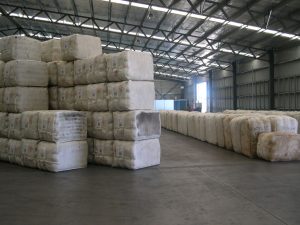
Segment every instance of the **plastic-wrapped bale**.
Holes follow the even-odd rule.
[[[215,115],[214,113],[206,113],[204,114],[205,122],[205,127],[209,129],[205,129],[205,138],[208,143],[216,145],[217,143],[217,131]]]
[[[0,112],[0,137],[8,137],[9,122],[8,113],[2,112]]]
[[[107,84],[103,83],[98,83],[100,84],[92,84],[87,86],[87,91],[88,99],[87,97],[88,107],[88,111],[98,112],[101,111],[107,111],[108,109],[107,90]]]
[[[242,116],[241,118],[235,119],[230,122],[230,126],[236,128],[231,130],[231,132],[232,138],[236,138],[240,135],[240,145],[241,147],[240,152],[245,155],[251,158],[253,158],[257,156],[256,151],[257,153],[257,149],[258,135],[261,133],[267,132],[271,132],[271,123],[269,119],[268,119],[264,116]],[[233,123],[238,123],[235,127]]]
[[[92,127],[93,125],[92,136],[94,138],[108,140],[114,139],[113,128],[113,113],[111,112],[94,112],[92,116]]]
[[[94,139],[94,163],[104,165],[110,165],[110,167],[113,163],[114,156],[113,145],[114,141],[112,140],[100,140]]]
[[[55,142],[64,142],[73,141],[86,140],[87,136],[87,120],[85,114],[81,112],[75,111],[40,111],[39,114],[38,123],[38,127],[39,139],[44,141]]]
[[[94,139],[92,138],[87,138],[88,152],[88,163],[94,163],[95,156],[94,149]]]
[[[61,48],[60,39],[52,39],[50,40],[41,42],[41,60],[45,62],[58,61],[62,60],[62,55]]]
[[[217,145],[220,147],[224,147],[225,145],[224,127],[223,121],[225,117],[225,114],[219,113],[221,114],[216,114],[215,117],[216,122],[217,136]]]
[[[148,139],[150,140],[132,141],[121,141],[115,140],[113,148],[114,152],[114,156],[113,167],[119,167],[131,169],[139,169],[156,165],[160,165],[160,144],[158,139]]]
[[[1,58],[4,61],[18,60],[19,59],[34,60],[41,61],[41,46],[40,41],[31,38],[20,36],[12,35],[14,36],[11,36],[3,37],[0,42],[1,42],[0,46]]]
[[[150,139],[159,138],[161,133],[161,129],[159,112],[148,110],[134,110],[136,111],[120,112],[114,112],[113,115],[114,134],[114,138],[118,140],[137,140]]]
[[[47,88],[35,87],[7,87],[9,88],[5,88],[4,95],[4,103],[7,107],[7,111],[13,113],[17,113],[25,111],[34,110],[48,110],[48,90]]]
[[[58,84],[58,77],[59,65],[62,65],[66,63],[62,61],[54,61],[52,62],[48,62],[47,64],[47,68],[49,83],[48,81],[50,87],[51,86],[57,86]]]
[[[196,127],[195,118],[199,112],[190,112],[187,116],[187,120],[188,132],[188,136],[195,138],[197,138],[196,133]]]
[[[4,85],[7,87],[21,86],[40,87],[47,87],[48,85],[48,76],[47,65],[45,62],[30,60],[14,60],[6,63],[4,69]]]
[[[87,111],[88,109],[88,86],[86,85],[77,85],[79,86],[75,86],[75,99],[74,108],[77,110],[83,111]]]
[[[231,128],[230,124],[231,120],[237,117],[241,116],[241,114],[228,114],[227,116],[226,114],[223,120],[224,135],[225,147],[228,150],[233,150],[232,137]]]
[[[88,147],[86,141],[74,141],[61,143],[55,143],[45,142],[41,141],[43,142],[39,142],[37,149],[37,168],[42,170],[46,170],[52,172],[57,172],[75,169],[84,168],[87,166]]]
[[[50,87],[48,88],[49,94],[49,109],[52,110],[57,110],[59,109],[58,102],[58,87],[56,86],[52,86],[54,87]]]
[[[74,62],[67,62],[61,61],[57,63],[58,70],[57,74],[57,78],[58,86],[61,87],[73,87],[74,85]]]
[[[10,163],[14,163],[16,164],[23,165],[23,156],[21,146],[22,143],[21,140],[9,139],[8,142],[8,148],[7,152],[8,160]]]
[[[100,38],[87,35],[85,35],[73,34],[75,35],[65,36],[61,38],[61,42],[62,56],[63,60],[67,61],[71,61],[79,59],[84,59],[94,57],[98,55],[102,54],[101,40]]]
[[[123,81],[125,82],[108,83],[108,89],[109,111],[125,111],[142,109],[146,109],[153,110],[154,108],[155,91],[153,82],[145,81]]]
[[[39,112],[41,111],[26,111],[21,114],[21,128],[22,138],[29,139],[34,139],[38,140],[39,138],[38,128]]]
[[[104,55],[99,55],[94,58],[94,73],[87,77],[88,82],[89,84],[93,84],[105,82],[107,81],[106,63],[106,55],[108,54],[102,54]]]
[[[74,110],[75,108],[75,91],[74,87],[69,87],[67,88],[58,88],[58,107],[59,109],[70,110]]]
[[[298,129],[298,121],[294,118],[288,116],[280,115],[272,115],[267,117],[271,122],[271,128],[273,132],[280,131],[295,133],[297,133]]]
[[[107,59],[107,77],[109,81],[117,81],[138,80],[153,80],[154,78],[153,59],[150,53],[143,52],[127,51],[116,53],[106,55]]]
[[[4,71],[5,63],[4,62],[0,60],[0,88],[3,87],[4,87]]]
[[[300,160],[300,135],[294,134],[296,133],[284,132],[272,132],[268,133],[264,133],[260,134],[258,140],[257,153],[258,157],[262,158],[269,161],[285,161]]]
[[[4,112],[7,111],[7,106],[5,105],[4,100],[5,88],[0,88],[0,112]]]
[[[9,139],[5,138],[0,138],[0,160],[4,161],[8,161],[9,160],[8,157],[8,143]]]
[[[187,117],[189,113],[190,112],[179,112],[178,115],[178,132],[184,135],[187,135],[188,133],[188,122]]]
[[[23,157],[23,165],[28,167],[35,168],[37,167],[37,149],[39,141],[38,140],[26,139],[22,139],[21,146],[21,150]]]
[[[20,139],[22,138],[21,125],[21,113],[9,113],[8,118],[8,125],[9,123],[8,130],[8,138],[13,139],[21,140]]]

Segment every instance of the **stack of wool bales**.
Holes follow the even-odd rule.
[[[22,154],[21,149],[21,141],[22,137],[21,128],[21,113],[30,110],[48,110],[48,91],[47,87],[48,83],[47,68],[45,63],[41,61],[41,47],[39,41],[27,37],[15,36],[9,36],[1,39],[0,44],[1,59],[0,66],[0,136],[1,150],[0,159],[2,160],[14,162],[20,162]]]

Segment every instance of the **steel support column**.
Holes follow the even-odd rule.
[[[275,99],[274,82],[275,84],[274,77],[274,52],[273,50],[269,50],[268,52],[269,56],[269,109],[271,110],[275,109]]]
[[[213,112],[213,95],[212,91],[213,93],[212,88],[212,70],[209,70],[209,101],[210,99],[209,104],[210,112]]]
[[[233,109],[236,110],[237,110],[237,65],[235,60],[232,64],[232,74],[233,72],[232,80],[233,84],[232,82],[233,96]]]

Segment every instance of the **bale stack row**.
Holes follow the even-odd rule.
[[[250,113],[205,113],[194,112],[174,111],[161,111],[160,114],[161,115],[162,127],[182,134],[187,135],[206,142],[240,153],[251,158],[260,157],[264,159],[274,161],[276,160],[299,159],[299,154],[300,150],[297,150],[297,153],[288,153],[291,151],[286,148],[281,149],[282,155],[289,154],[289,158],[279,157],[272,157],[272,148],[267,149],[265,148],[266,144],[258,144],[260,140],[266,140],[258,137],[262,134],[269,133],[279,136],[277,132],[282,136],[284,134],[291,135],[295,139],[294,135],[296,135],[298,130],[298,122],[296,119],[289,116],[277,114],[278,115],[269,115],[252,112]],[[267,158],[266,155],[270,155]]]
[[[48,63],[48,68],[50,84],[50,109],[73,109],[86,112],[88,120],[88,132],[89,154],[88,160],[91,163],[136,169],[159,164],[160,160],[160,147],[158,139],[160,135],[160,125],[159,114],[153,111],[154,101],[153,62],[151,55],[129,51],[113,54],[102,54],[101,41],[99,38],[82,35],[72,35],[58,40],[52,40],[44,43],[49,52],[56,51],[51,42],[60,42],[61,52],[60,57],[49,57],[52,61]],[[85,54],[81,53],[81,46],[87,47],[90,51]],[[77,51],[65,50],[74,47]]]

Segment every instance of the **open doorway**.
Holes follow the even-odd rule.
[[[202,109],[201,112],[207,112],[207,82],[200,82],[202,83],[197,83],[196,90],[197,97],[196,104],[196,105],[201,104]]]

